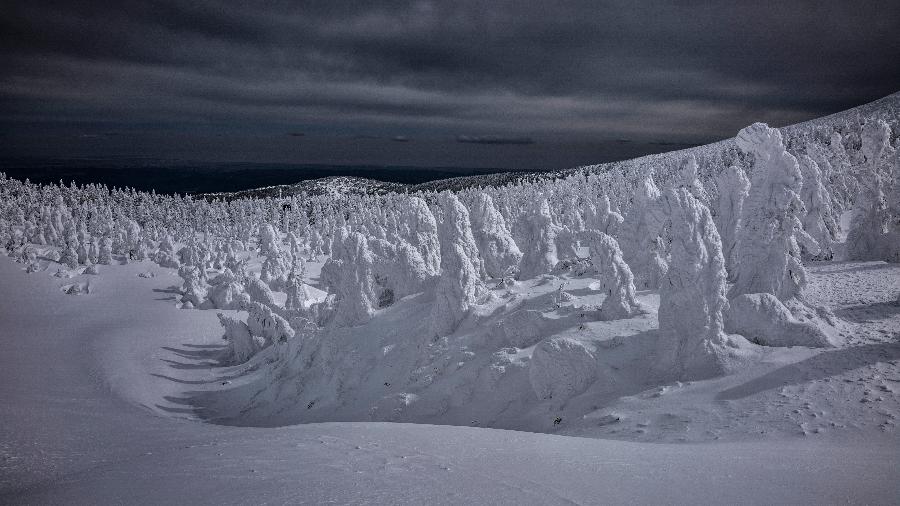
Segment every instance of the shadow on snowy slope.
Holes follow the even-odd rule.
[[[895,265],[887,262],[873,262],[862,265],[852,265],[852,266],[830,269],[831,266],[839,265],[847,262],[820,262],[820,268],[821,270],[830,274],[843,274],[876,270],[890,270],[895,268]]]
[[[886,344],[871,344],[824,351],[802,361],[784,366],[765,375],[743,384],[723,391],[716,395],[716,400],[735,400],[751,396],[761,392],[786,386],[806,383],[812,380],[821,379],[839,375],[855,369],[879,362],[885,362],[900,359],[900,343],[888,343]]]
[[[851,321],[855,323],[865,323],[880,320],[886,320],[892,318],[896,315],[900,314],[900,304],[893,302],[878,302],[876,303],[855,306],[834,310],[835,315],[845,320]]]
[[[172,413],[191,415],[215,424],[246,426],[276,426],[329,421],[387,421],[488,427],[550,433],[616,399],[674,382],[678,372],[666,366],[666,353],[678,341],[659,332],[654,310],[625,320],[596,321],[596,308],[603,297],[587,286],[593,280],[557,278],[553,281],[518,285],[512,294],[497,289],[493,300],[468,317],[453,335],[437,340],[430,337],[428,311],[434,302],[427,294],[415,294],[382,311],[361,327],[333,329],[311,337],[288,355],[280,356],[277,349],[268,348],[245,364],[223,368],[210,367],[207,355],[193,350],[177,350],[182,360],[171,366],[180,371],[206,367],[217,375],[205,381],[171,378],[179,383],[197,386],[170,400]],[[646,292],[638,298],[653,310],[658,304],[658,295]],[[555,338],[563,348],[544,346]],[[533,359],[537,347],[541,359]]]

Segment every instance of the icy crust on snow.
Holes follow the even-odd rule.
[[[230,379],[184,397],[201,418],[227,424],[270,425],[329,420],[409,421],[553,431],[614,422],[615,415],[591,416],[619,400],[688,381],[725,382],[760,371],[768,358],[789,361],[791,346],[843,349],[867,323],[850,322],[809,294],[809,267],[820,258],[858,258],[862,253],[845,238],[865,238],[867,260],[897,261],[899,243],[897,118],[890,99],[864,117],[779,131],[759,122],[741,130],[734,141],[599,173],[587,170],[556,181],[541,180],[495,188],[409,195],[344,194],[208,201],[89,186],[36,186],[0,177],[0,245],[29,273],[55,269],[62,291],[90,301],[103,284],[74,280],[103,264],[97,279],[120,264],[155,262],[171,276],[171,305],[190,313],[218,309],[224,346],[217,358]],[[898,298],[892,292],[882,313]],[[880,342],[897,340],[889,331]]]

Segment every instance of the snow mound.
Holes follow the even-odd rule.
[[[547,320],[539,310],[520,310],[507,315],[496,323],[492,330],[492,334],[501,346],[510,346],[518,348],[526,348],[534,345],[546,335]]]
[[[560,337],[545,340],[536,346],[528,368],[530,383],[539,399],[554,399],[558,401],[564,401],[585,390],[595,378],[597,373],[597,361],[594,354],[594,350],[580,341],[566,337]]]
[[[841,344],[836,329],[825,323],[816,315],[806,312],[806,319],[802,320],[797,319],[788,307],[772,294],[766,293],[740,295],[730,301],[730,306],[725,316],[725,331],[742,335],[752,342],[766,346],[787,346],[832,347]]]

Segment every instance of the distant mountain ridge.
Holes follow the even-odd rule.
[[[510,171],[487,174],[447,178],[415,184],[391,183],[360,177],[337,176],[306,180],[294,184],[280,185],[235,192],[208,193],[196,195],[205,198],[221,198],[227,200],[242,198],[285,197],[302,194],[313,195],[336,194],[382,194],[396,192],[437,192],[446,190],[457,191],[474,187],[501,186],[526,181],[564,178],[578,173],[604,172],[623,165],[651,165],[658,161],[684,157],[693,154],[700,159],[708,158],[710,154],[735,149],[734,138],[728,138],[710,144],[645,156],[627,160],[575,167],[567,169],[546,171]],[[845,125],[863,118],[882,118],[892,125],[900,124],[900,91],[872,102],[827,116],[779,128],[789,138],[820,127]]]

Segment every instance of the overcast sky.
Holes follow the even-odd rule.
[[[525,166],[562,167],[725,138],[755,120],[779,126],[843,110],[900,90],[900,1],[660,2],[354,1],[226,1],[178,0],[154,2],[0,1],[0,152],[5,155],[104,156],[152,156],[197,159],[502,167]]]

